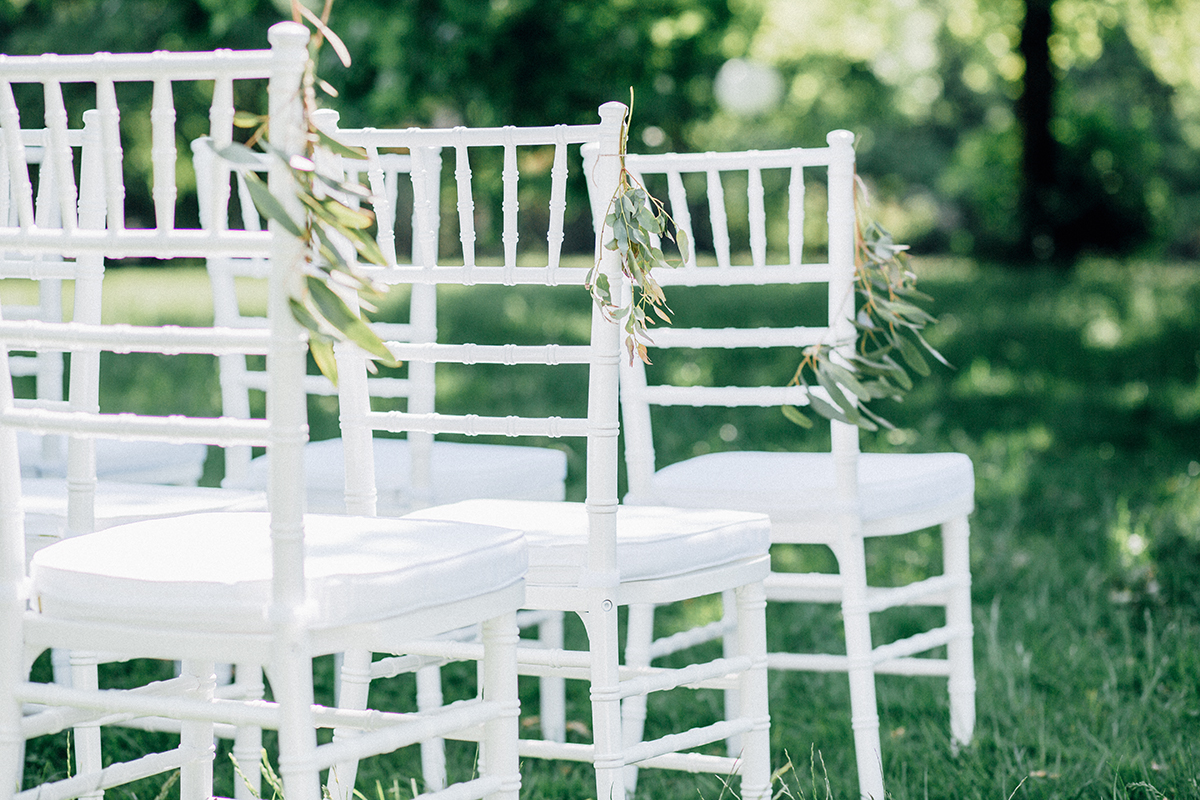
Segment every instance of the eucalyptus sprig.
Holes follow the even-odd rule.
[[[652,343],[647,327],[655,323],[652,314],[663,322],[670,323],[670,311],[662,288],[651,273],[655,267],[675,268],[686,263],[688,248],[687,233],[675,224],[662,203],[651,195],[624,166],[633,96],[622,122],[619,153],[620,167],[617,188],[608,206],[605,222],[613,234],[602,246],[618,253],[622,271],[630,280],[632,294],[628,306],[614,300],[608,277],[600,271],[599,259],[589,273],[586,284],[594,299],[611,319],[624,322],[625,344],[631,364],[636,357],[649,364],[647,345]],[[664,238],[675,242],[681,255],[678,261],[668,259],[659,245]]]
[[[373,233],[376,223],[374,212],[361,206],[374,201],[368,187],[318,170],[318,149],[345,158],[366,160],[366,151],[343,145],[319,129],[314,122],[317,86],[330,95],[335,90],[315,75],[316,55],[326,40],[347,68],[350,63],[349,52],[327,23],[333,0],[327,0],[320,18],[297,0],[292,0],[294,20],[309,22],[317,31],[311,39],[302,87],[303,117],[306,128],[304,152],[288,154],[273,147],[265,139],[268,117],[239,112],[234,117],[235,126],[255,129],[247,144],[234,143],[219,149],[218,154],[240,171],[259,215],[274,221],[304,244],[303,280],[288,300],[293,316],[309,333],[309,350],[322,373],[336,383],[337,373],[333,347],[337,341],[352,341],[387,366],[397,363],[381,339],[342,296],[356,294],[359,309],[375,310],[371,302],[382,298],[385,289],[356,267],[362,262],[386,267],[386,260]],[[258,174],[264,168],[264,158],[278,160],[289,168],[304,215],[295,220]],[[251,149],[256,143],[263,152]]]
[[[914,302],[932,299],[916,289],[916,274],[909,268],[906,245],[896,243],[892,235],[875,221],[863,226],[860,210],[860,191],[855,192],[855,279],[853,288],[858,304],[854,321],[856,334],[853,348],[840,346],[848,343],[821,343],[807,347],[789,385],[805,388],[810,409],[825,418],[852,424],[866,430],[895,427],[867,405],[877,398],[899,399],[914,386],[909,370],[923,377],[931,372],[925,353],[949,367],[949,362],[921,335],[924,328],[937,320]],[[796,406],[784,405],[784,416],[804,428],[812,427],[813,421]],[[813,382],[827,394],[828,401],[816,391]]]

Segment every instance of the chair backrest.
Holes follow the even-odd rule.
[[[69,149],[66,164],[71,173],[59,181],[55,173],[55,160],[47,157],[51,138],[49,128],[22,129],[20,136],[29,173],[36,176],[35,223],[40,229],[62,226],[62,215],[58,197],[61,191],[70,191],[75,184],[75,168],[84,158],[76,158],[75,153],[87,154],[90,164],[80,166],[79,178],[82,222],[87,228],[103,225],[103,206],[95,202],[97,180],[98,132],[96,111],[84,112],[84,128],[68,129],[66,138]],[[0,279],[17,279],[31,282],[36,302],[6,302],[3,309],[4,319],[58,322],[63,320],[63,285],[65,280],[77,280],[82,289],[75,315],[81,321],[98,323],[100,308],[86,303],[99,301],[98,283],[102,275],[103,262],[98,258],[65,259],[58,253],[31,254],[7,250],[0,253]],[[39,400],[48,403],[63,402],[64,353],[59,350],[43,350],[35,352],[10,354],[10,370],[13,377],[27,377],[33,380],[32,394]],[[35,446],[22,451],[23,466],[32,474],[49,471],[65,475],[66,448],[62,436],[39,436],[21,440]],[[18,225],[18,206],[13,190],[21,182],[13,180],[4,142],[0,140],[0,219],[8,226]],[[91,139],[90,147],[83,149],[85,136]]]
[[[439,148],[453,158],[454,168],[441,193],[458,213],[437,222],[436,197],[421,191],[415,200],[419,263],[380,271],[383,281],[419,285],[555,287],[587,297],[586,280],[595,258],[616,287],[619,283],[612,252],[600,247],[600,237],[588,230],[589,252],[582,262],[563,261],[566,230],[570,151],[576,144],[595,143],[600,154],[594,167],[580,172],[598,197],[615,191],[623,104],[611,102],[600,107],[600,124],[529,127],[381,130],[376,129],[338,130],[340,142],[369,150],[404,148],[413,154],[414,188],[425,185],[419,174]],[[523,370],[546,367],[549,378],[538,385],[555,385],[556,369],[586,372],[586,409],[582,382],[571,416],[542,416],[517,402],[507,415],[406,410],[371,410],[362,350],[348,346],[339,350],[339,392],[347,466],[347,512],[374,514],[375,499],[371,439],[373,431],[523,437],[583,437],[586,441],[586,484],[593,544],[589,568],[610,575],[615,567],[615,523],[617,464],[617,365],[619,342],[617,325],[593,304],[589,332],[579,344],[563,343],[562,326],[546,325],[546,341],[516,344],[510,341],[457,343],[392,341],[387,344],[397,359],[413,364],[465,365],[461,369]],[[501,228],[499,253],[485,254],[479,229],[490,219]],[[502,184],[499,208],[490,208],[480,184],[498,173]],[[434,246],[439,224],[458,233],[455,246]],[[539,192],[523,191],[529,182],[539,183]],[[511,374],[494,380],[521,381]],[[592,213],[587,208],[581,215],[586,224]]]
[[[374,198],[379,248],[391,264],[406,262],[397,258],[397,232],[407,233],[412,239],[413,263],[417,263],[416,248],[420,245],[410,230],[402,230],[401,209],[409,205],[414,216],[412,180],[412,154],[380,153],[376,148],[365,162],[326,153],[321,169],[342,174],[350,181],[369,187]],[[212,139],[205,137],[192,142],[203,228],[262,230],[265,226],[249,194],[243,169],[234,170],[229,163],[215,156]],[[264,327],[267,321],[262,310],[252,308],[251,289],[267,279],[270,267],[264,258],[216,254],[205,260],[213,295],[215,325],[236,328]],[[223,414],[250,419],[256,412],[256,400],[266,389],[267,376],[261,365],[240,355],[228,355],[218,360]],[[407,398],[409,408],[431,411],[434,406],[434,378],[432,369],[412,365],[406,377],[372,376],[369,382],[372,397]],[[436,341],[436,289],[430,286],[413,286],[410,298],[408,322],[383,326],[381,332],[389,338],[413,341]],[[252,453],[248,447],[226,448],[224,486],[246,486]],[[310,395],[335,396],[338,389],[322,374],[307,375],[304,386]],[[427,184],[425,192],[436,192],[440,181],[440,155],[436,150],[428,153],[428,167],[421,172]],[[315,124],[335,132],[338,112],[322,109],[313,114]],[[266,172],[271,161],[264,153],[260,172]],[[353,206],[357,198],[345,197]],[[236,207],[229,201],[237,197]]]
[[[624,161],[629,172],[663,202],[677,226],[686,232],[689,250],[685,266],[654,272],[674,313],[671,325],[652,329],[651,364],[623,361],[621,395],[625,453],[631,496],[645,490],[656,468],[651,408],[700,408],[695,428],[686,428],[689,445],[699,439],[699,453],[715,439],[736,440],[738,430],[730,421],[723,426],[712,408],[801,406],[809,402],[803,388],[787,385],[806,347],[823,343],[841,348],[854,347],[855,241],[853,135],[845,130],[829,133],[825,147],[762,151],[685,154],[629,154]],[[832,445],[846,491],[851,491],[858,447],[857,427],[833,422]],[[738,312],[726,311],[726,298],[739,298]],[[661,433],[684,432],[669,423],[658,426]],[[765,374],[752,368],[757,359],[767,365]]]
[[[294,618],[303,604],[303,510],[302,445],[306,432],[304,398],[299,385],[304,370],[305,338],[288,310],[288,284],[304,255],[298,240],[269,232],[219,231],[181,226],[176,218],[178,153],[174,96],[190,96],[211,90],[210,137],[219,142],[233,139],[234,83],[267,84],[272,144],[284,152],[301,152],[305,135],[300,87],[307,55],[308,32],[301,24],[285,23],[271,28],[271,50],[235,52],[16,56],[0,56],[0,130],[15,209],[15,223],[0,226],[0,251],[101,263],[106,258],[197,258],[213,253],[249,253],[272,259],[271,331],[101,325],[100,320],[68,322],[0,321],[0,531],[3,547],[0,575],[8,599],[23,582],[25,565],[19,467],[14,428],[24,428],[82,438],[102,437],[266,446],[274,451],[270,499],[275,570],[273,599],[280,621]],[[146,416],[128,413],[100,413],[92,393],[76,389],[98,366],[100,349],[124,352],[193,353],[257,352],[265,354],[273,367],[267,421]],[[67,408],[31,408],[13,400],[7,355],[10,349],[56,348],[72,352]],[[42,106],[47,139],[42,167],[54,170],[59,225],[39,225],[22,129],[22,107]],[[123,156],[132,136],[147,137],[150,146],[153,222],[144,227],[126,210],[126,190],[134,185],[132,160]],[[73,448],[68,469],[70,531],[90,531],[95,481],[93,458],[77,458]],[[95,154],[97,186],[75,184],[68,121],[80,115],[76,103],[96,109],[97,146],[83,155],[85,177]],[[296,219],[302,218],[288,167],[281,162],[271,167],[271,189]],[[136,105],[137,84],[150,88],[150,107]]]

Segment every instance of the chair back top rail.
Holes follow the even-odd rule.
[[[273,59],[271,50],[226,50],[198,52],[157,51],[148,53],[118,53],[15,55],[0,54],[0,80],[7,82],[42,82],[51,79],[61,82],[99,83],[117,81],[246,79],[251,78],[269,78]]]
[[[268,79],[277,58],[270,50],[222,51],[204,53],[168,53],[14,56],[0,56],[0,120],[3,124],[4,151],[13,176],[18,222],[22,232],[35,227],[33,198],[21,130],[20,111],[13,92],[14,84],[37,83],[43,87],[46,134],[42,160],[52,163],[57,181],[70,183],[59,190],[64,230],[73,231],[79,223],[73,206],[76,194],[70,169],[69,117],[62,90],[63,84],[85,83],[94,85],[99,148],[102,166],[107,226],[118,232],[125,228],[123,157],[120,110],[115,89],[117,83],[148,83],[152,85],[152,106],[149,114],[151,147],[152,197],[155,213],[154,230],[167,235],[175,234],[176,184],[176,112],[172,85],[176,81],[214,81],[212,100],[209,110],[210,135],[218,146],[231,142],[234,113],[234,81]]]

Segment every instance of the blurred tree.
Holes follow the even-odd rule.
[[[322,73],[341,93],[334,102],[346,125],[542,124],[589,121],[601,102],[636,95],[631,148],[715,149],[819,144],[828,130],[842,126],[859,134],[860,170],[874,188],[874,213],[900,236],[925,250],[1070,259],[1092,248],[1119,253],[1142,249],[1200,256],[1200,58],[1200,3],[1190,0],[682,0],[336,0],[332,22],[355,56],[350,70],[323,63]],[[266,27],[286,14],[286,0],[0,0],[0,52],[21,53],[263,46]],[[731,58],[776,70],[785,87],[777,107],[744,117],[714,99],[713,79]],[[180,136],[188,137],[203,124],[187,122],[181,101]]]

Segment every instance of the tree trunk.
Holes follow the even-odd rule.
[[[1021,239],[1025,252],[1041,261],[1055,256],[1057,183],[1056,176],[1057,144],[1051,132],[1051,124],[1056,81],[1050,57],[1049,39],[1053,31],[1052,10],[1053,0],[1025,0],[1026,11],[1019,48],[1025,63],[1023,90],[1015,108],[1023,131],[1023,200],[1020,211]]]

